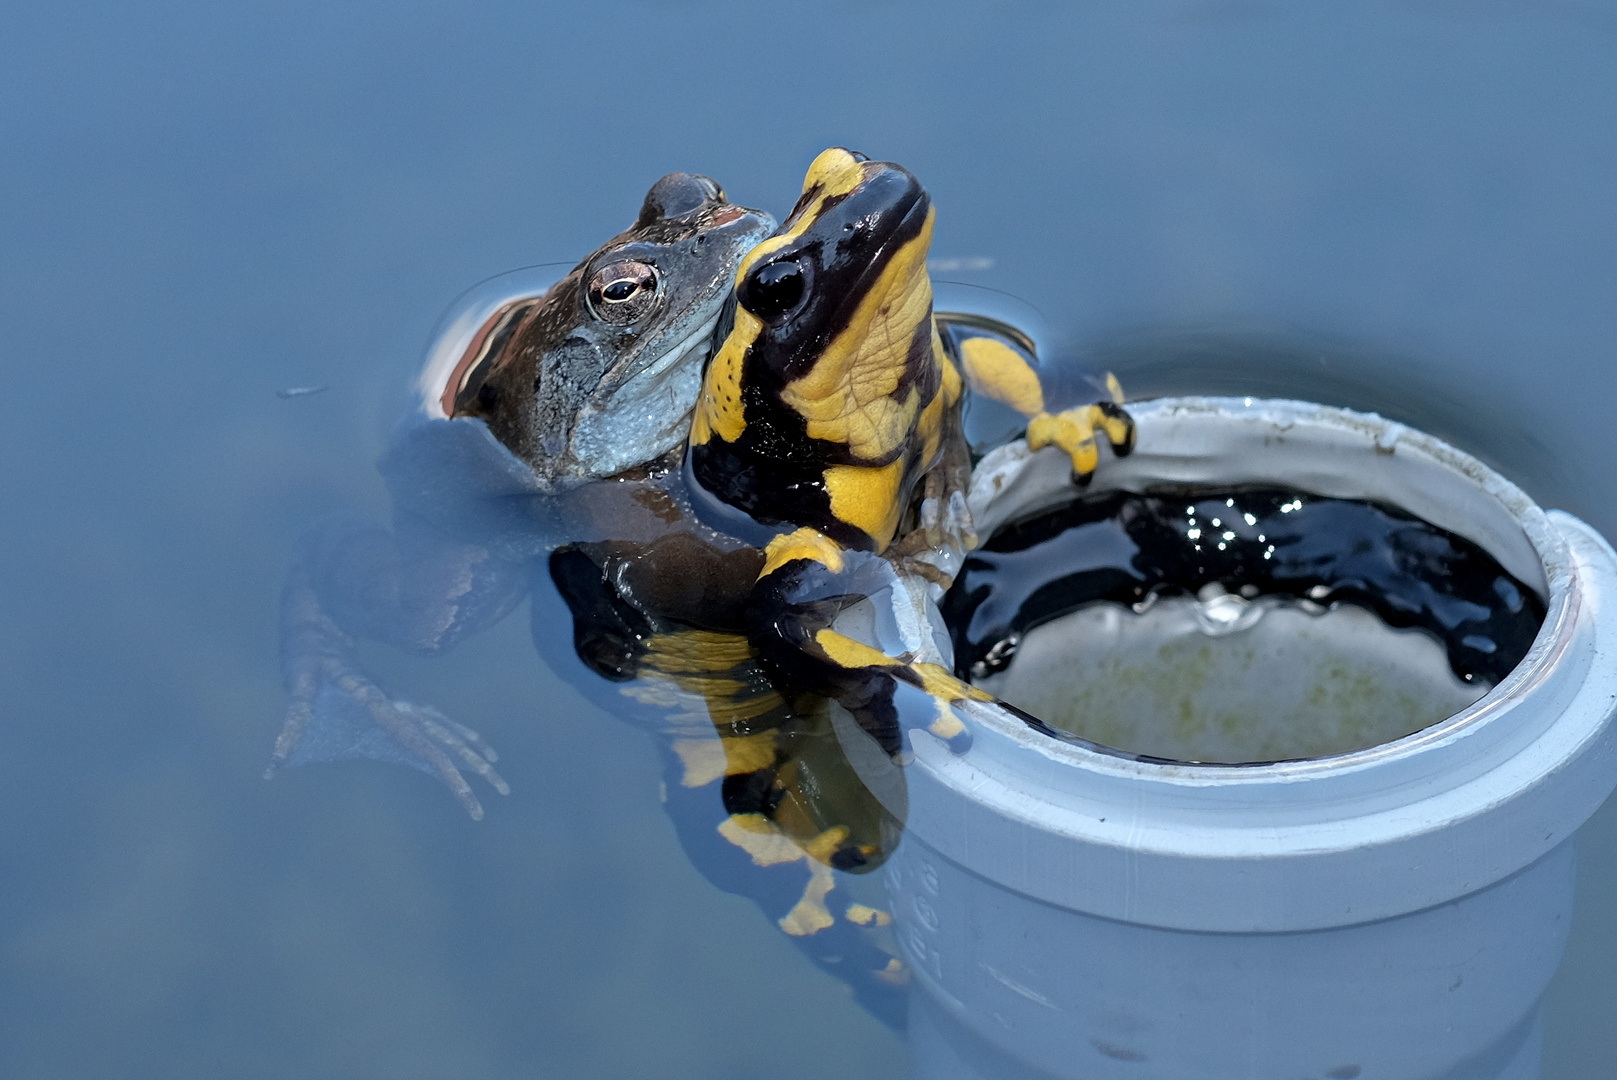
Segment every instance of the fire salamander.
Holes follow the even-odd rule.
[[[843,703],[890,753],[899,750],[898,718],[892,702],[895,680],[921,690],[937,703],[931,731],[953,741],[966,735],[951,703],[989,698],[938,663],[891,655],[832,626],[844,598],[862,595],[844,583],[873,574],[867,555],[892,549],[918,482],[923,482],[919,532],[965,547],[972,541],[960,491],[965,475],[959,404],[965,388],[1009,405],[1029,418],[1029,447],[1057,446],[1069,455],[1076,479],[1085,480],[1098,465],[1097,432],[1120,454],[1132,448],[1134,432],[1115,379],[1108,377],[1110,399],[1051,414],[1030,355],[1010,333],[987,332],[965,320],[937,326],[926,262],[936,212],[918,181],[903,168],[835,147],[813,161],[796,207],[776,234],[746,254],[738,271],[728,334],[708,365],[692,425],[687,467],[694,505],[715,525],[760,544],[766,557],[749,608],[749,639],[774,669]]]

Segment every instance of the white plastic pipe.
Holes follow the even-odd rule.
[[[1617,685],[1617,558],[1601,536],[1569,514],[1543,511],[1507,480],[1444,442],[1380,418],[1305,403],[1243,399],[1170,399],[1130,406],[1140,428],[1136,454],[1103,465],[1094,487],[1139,490],[1155,483],[1261,484],[1392,503],[1479,544],[1547,601],[1547,617],[1529,654],[1503,682],[1460,713],[1403,739],[1339,756],[1261,766],[1155,764],[1052,738],[993,705],[971,708],[972,746],[959,755],[922,730],[913,734],[904,842],[889,864],[895,919],[918,984],[916,1076],[1017,1075],[1096,1078],[1315,1077],[1337,1080],[1533,1077],[1537,1074],[1536,1005],[1563,948],[1573,888],[1572,835],[1617,785],[1613,716]],[[1072,498],[1065,457],[1013,444],[988,455],[975,474],[970,500],[980,533]],[[855,727],[840,726],[855,761],[874,762]],[[874,790],[894,788],[869,764]]]

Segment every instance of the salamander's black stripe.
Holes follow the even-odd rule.
[[[730,814],[759,814],[767,817],[772,815],[786,795],[785,791],[776,785],[776,773],[774,767],[763,770],[724,777],[721,790],[724,809]]]
[[[901,388],[912,386],[919,396],[918,406],[923,409],[931,402],[941,388],[942,374],[933,353],[932,340],[933,324],[930,318],[921,321],[914,329],[906,355],[904,374],[900,383]]]
[[[834,523],[828,495],[823,486],[823,468],[812,446],[822,444],[799,433],[801,450],[782,458],[762,457],[752,448],[760,436],[750,424],[740,443],[730,444],[717,440],[691,448],[692,476],[710,493],[766,526],[811,525],[827,532]],[[833,535],[841,543],[841,535]]]
[[[783,230],[791,227],[805,208],[820,196],[824,186],[818,184],[802,193],[782,225]],[[838,206],[846,200],[851,192],[826,197],[820,207],[819,214],[822,219],[826,212]]]

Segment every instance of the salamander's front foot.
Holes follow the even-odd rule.
[[[1097,435],[1104,436],[1118,457],[1125,456],[1132,451],[1135,441],[1135,424],[1117,401],[1103,401],[1066,410],[1056,414],[1042,413],[1030,419],[1027,431],[1027,442],[1030,450],[1036,451],[1053,445],[1065,452],[1071,461],[1074,482],[1081,485],[1089,482],[1099,462]]]
[[[483,818],[483,808],[461,771],[462,767],[482,777],[501,795],[509,794],[509,787],[492,766],[498,755],[476,732],[449,719],[433,707],[391,699],[364,674],[330,656],[300,664],[291,681],[292,702],[265,774],[268,779],[283,765],[361,757],[410,765],[440,777],[474,820]]]

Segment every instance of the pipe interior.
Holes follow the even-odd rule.
[[[1136,603],[1097,601],[1046,616],[1015,635],[1008,663],[960,665],[971,681],[1056,729],[1128,753],[1174,761],[1237,764],[1326,757],[1385,744],[1436,724],[1472,705],[1492,688],[1495,679],[1459,673],[1439,637],[1422,629],[1391,625],[1364,606],[1205,584],[1165,591]],[[1548,591],[1545,564],[1522,525],[1523,508],[1500,496],[1494,475],[1458,467],[1412,443],[1389,453],[1385,429],[1344,439],[1340,424],[1316,432],[1290,425],[1281,441],[1252,423],[1235,423],[1221,440],[1215,424],[1201,423],[1192,434],[1193,453],[1178,453],[1149,414],[1141,422],[1141,453],[1105,467],[1086,495],[1112,491],[1150,492],[1163,486],[1281,484],[1301,493],[1368,500],[1403,511],[1473,542],[1541,601]],[[1000,533],[1073,502],[1071,489],[1035,455],[980,516],[992,523],[985,551]],[[1397,435],[1447,448],[1435,440],[1399,429]]]

